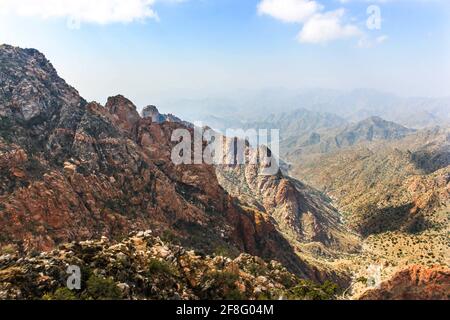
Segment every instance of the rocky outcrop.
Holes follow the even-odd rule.
[[[164,121],[164,119],[159,112],[156,106],[150,105],[145,107],[144,108],[142,112],[142,117],[145,118],[149,118],[153,121],[151,122],[160,123]]]
[[[0,45],[0,115],[1,119],[0,126],[0,136],[9,142],[14,142],[31,152],[45,149],[49,156],[49,161],[56,162],[61,162],[63,157],[70,152],[69,146],[73,140],[76,128],[85,110],[85,100],[80,97],[77,91],[60,78],[51,64],[43,54],[34,49],[22,49],[6,45]]]
[[[157,108],[156,106],[150,105],[143,108],[142,113],[142,117],[145,118],[151,119],[153,123],[157,123],[160,124],[164,122],[174,122],[178,123],[183,124],[187,127],[192,127],[192,124],[189,123],[184,121],[177,117],[171,114],[161,114]]]
[[[371,289],[362,294],[360,300],[446,300],[450,299],[450,269],[443,267],[426,268],[421,266],[416,265],[400,271],[393,275],[391,279],[382,283],[378,289]]]
[[[118,123],[121,128],[127,131],[134,132],[136,131],[137,127],[140,117],[136,110],[136,106],[129,100],[121,95],[118,95],[114,97],[109,97],[105,107],[109,112],[111,114],[116,118]]]

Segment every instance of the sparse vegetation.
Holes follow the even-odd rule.
[[[82,295],[84,299],[105,300],[118,300],[122,299],[122,295],[120,290],[117,286],[115,282],[110,278],[105,278],[95,275],[91,275],[91,276],[86,283],[87,287],[85,292]]]
[[[78,300],[78,298],[73,291],[72,291],[65,287],[62,287],[57,289],[54,293],[49,293],[45,294],[42,298],[44,300]]]

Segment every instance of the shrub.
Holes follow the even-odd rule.
[[[170,264],[165,261],[160,260],[153,258],[149,260],[148,269],[148,273],[150,276],[156,274],[163,274],[174,275],[177,273],[174,269]]]
[[[313,282],[306,280],[301,280],[299,284],[289,290],[286,294],[287,298],[291,300],[333,300],[338,292],[338,286],[332,282],[328,281],[321,285],[316,284]]]
[[[0,255],[6,254],[10,254],[12,255],[16,253],[17,253],[17,248],[13,245],[6,245],[0,248]]]
[[[41,298],[44,300],[64,300],[62,301],[69,300],[77,300],[77,298],[73,291],[72,291],[65,287],[60,287],[62,288],[58,288],[54,293],[50,293],[46,294]]]
[[[210,282],[210,285],[206,294],[205,299],[213,299],[236,300],[243,300],[247,299],[244,293],[240,291],[236,284],[240,276],[232,272],[222,271],[216,271],[208,274],[204,282]]]
[[[87,284],[86,293],[88,299],[90,298],[96,300],[118,300],[122,299],[122,295],[121,291],[117,286],[115,282],[110,278],[107,279],[93,275],[88,279]]]
[[[224,300],[246,300],[246,298],[245,294],[241,292],[236,288],[234,288],[225,293],[224,297]]]
[[[219,245],[214,250],[214,255],[217,256],[229,257],[231,258],[233,256],[231,250],[225,246]]]

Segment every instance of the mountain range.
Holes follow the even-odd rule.
[[[401,97],[393,94],[381,92],[371,89],[357,89],[350,91],[344,91],[325,89],[309,89],[291,90],[280,88],[272,88],[259,91],[242,91],[232,92],[207,99],[176,99],[160,101],[165,109],[176,110],[178,114],[192,121],[203,121],[218,129],[234,127],[242,127],[248,122],[261,122],[268,119],[271,115],[282,117],[294,113],[298,110],[305,109],[314,113],[331,114],[350,122],[355,123],[371,117],[381,117],[386,120],[394,122],[410,128],[420,129],[433,126],[446,126],[450,124],[450,97],[433,98],[417,97]]]
[[[172,132],[181,128],[193,134],[194,125],[171,114],[162,115],[154,105],[148,105],[140,114],[137,107],[123,95],[110,96],[104,105],[87,101],[60,77],[50,62],[37,50],[1,45],[0,50],[0,255],[0,297],[17,299],[104,298],[182,298],[186,299],[265,298],[336,298],[353,286],[352,298],[368,289],[355,278],[376,255],[383,256],[376,241],[393,244],[390,234],[405,235],[402,241],[433,238],[435,255],[416,260],[426,269],[436,263],[445,266],[446,233],[448,222],[450,135],[444,128],[414,130],[375,116],[354,124],[346,118],[324,112],[318,113],[303,109],[268,117],[258,122],[245,122],[244,127],[283,128],[281,157],[289,162],[290,167],[271,176],[257,175],[261,163],[244,165],[174,164],[170,157],[176,142],[172,141]],[[62,267],[68,262],[79,263],[88,278],[85,291],[75,296],[63,288]],[[392,258],[383,280],[387,280],[404,265],[400,258]],[[247,144],[246,155],[260,151]],[[29,282],[19,281],[27,274]],[[99,296],[98,291],[108,293],[106,297]]]

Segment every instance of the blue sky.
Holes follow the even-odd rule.
[[[0,0],[0,42],[26,47],[34,47],[45,53],[65,79],[77,88],[86,99],[104,102],[107,96],[122,93],[140,104],[155,103],[169,97],[188,98],[226,94],[240,89],[255,90],[276,87],[292,89],[309,88],[324,88],[350,90],[356,88],[372,88],[407,96],[450,96],[450,18],[449,1],[429,0],[385,0],[381,1],[345,0],[131,0],[131,10],[120,0],[101,0],[99,5],[91,5],[92,1],[82,0]],[[381,14],[381,29],[367,29],[367,7],[377,4]],[[64,5],[55,9],[55,2],[61,1]]]

